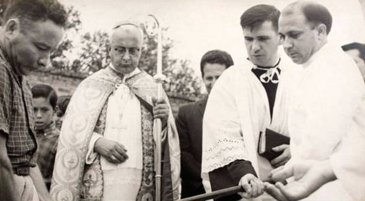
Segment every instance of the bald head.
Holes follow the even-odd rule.
[[[134,40],[138,40],[141,44],[142,47],[143,39],[143,32],[141,28],[137,25],[129,23],[124,23],[126,24],[120,24],[115,27],[112,32],[110,41],[111,41],[112,44],[115,40],[117,40],[121,38]]]
[[[141,29],[137,24],[129,23],[121,23],[114,28],[110,38],[111,44],[111,49],[110,54],[113,67],[118,72],[123,74],[127,74],[133,72],[138,66],[139,60],[141,55],[141,51],[143,43],[143,33]]]

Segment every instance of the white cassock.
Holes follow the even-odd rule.
[[[123,82],[109,98],[107,102],[106,122],[104,136],[94,133],[90,142],[86,163],[91,164],[97,155],[95,152],[93,152],[95,141],[101,137],[118,142],[126,148],[128,157],[126,161],[120,164],[111,163],[103,157],[101,157],[100,161],[104,179],[104,187],[103,200],[108,201],[118,201],[122,200],[131,201],[135,201],[141,184],[142,176],[143,156],[142,149],[141,118],[140,103],[136,97],[124,83],[125,79],[138,73],[140,69],[137,69],[123,78]]]
[[[306,159],[319,161],[328,159],[340,146],[342,138],[347,135],[351,127],[356,111],[361,102],[361,96],[365,92],[365,88],[359,70],[351,58],[343,52],[340,46],[335,46],[330,44],[326,44],[307,61],[303,66],[303,70],[296,86],[294,95],[290,102],[289,117],[289,131],[291,138],[291,142],[292,160],[297,160]],[[333,201],[337,200],[342,201],[351,200],[351,199],[339,181],[333,181],[323,186],[305,200],[329,200]]]
[[[256,172],[261,179],[267,179],[268,174],[272,168],[268,160],[258,156],[257,151],[258,138],[260,131],[265,131],[266,128],[270,128],[276,131],[288,135],[287,126],[287,93],[290,81],[293,77],[291,74],[292,66],[286,62],[282,61],[279,65],[281,72],[279,84],[277,89],[275,102],[273,110],[273,118],[271,123],[270,110],[266,92],[262,84],[251,70],[253,66],[252,62],[246,61],[240,65],[233,66],[224,71],[215,84],[209,96],[203,120],[203,142],[202,165],[202,177],[207,178],[209,172],[227,165],[236,160],[247,160],[251,162]]]
[[[348,135],[343,139],[342,144],[339,150],[330,157],[331,166],[338,180],[353,199],[357,201],[361,201],[365,200],[365,159],[364,155],[365,151],[365,95],[362,99],[362,103],[357,110],[357,114],[353,119],[352,126]]]

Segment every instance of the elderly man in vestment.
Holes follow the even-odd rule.
[[[155,142],[153,132],[153,120],[159,117],[162,121],[163,160],[162,165],[162,200],[177,200],[179,195],[180,158],[178,137],[166,94],[163,94],[163,99],[157,99],[157,85],[152,77],[139,69],[138,65],[141,54],[143,41],[143,32],[137,23],[129,22],[123,22],[116,26],[112,31],[110,52],[111,62],[110,66],[92,75],[82,82],[75,92],[68,107],[61,131],[53,178],[51,193],[55,200],[103,200],[107,201],[118,200],[155,200],[155,174],[154,167],[158,161],[155,161]]]
[[[335,158],[332,163],[334,170],[348,161],[347,157],[338,157],[348,155],[348,153],[342,153],[338,152],[347,140],[342,140],[357,128],[353,128],[355,118],[362,103],[361,99],[365,92],[365,87],[360,73],[355,63],[341,49],[340,45],[337,46],[328,42],[327,37],[331,29],[332,19],[330,12],[324,6],[314,2],[298,1],[287,6],[283,11],[279,20],[279,32],[282,36],[284,49],[294,62],[302,65],[303,71],[295,85],[295,92],[289,104],[289,123],[288,127],[291,138],[291,144],[292,158],[282,170],[276,170],[272,173],[278,174],[283,171],[302,161],[311,160],[315,162],[321,162]],[[339,200],[343,201],[353,200],[338,179],[324,185],[304,200]]]
[[[241,184],[246,175],[250,175],[266,180],[270,171],[275,167],[285,164],[290,158],[289,145],[281,145],[274,148],[275,151],[284,151],[281,155],[270,161],[258,155],[258,146],[259,134],[269,128],[283,134],[288,135],[286,127],[287,123],[286,104],[291,76],[290,63],[279,57],[278,49],[280,42],[277,23],[280,13],[275,7],[268,5],[256,5],[245,11],[241,17],[241,24],[249,61],[244,61],[226,70],[217,81],[209,96],[203,122],[203,144],[202,177],[209,177],[213,190]],[[222,200],[236,200],[242,197],[234,195],[229,197],[222,198]],[[254,185],[254,181],[248,185]]]

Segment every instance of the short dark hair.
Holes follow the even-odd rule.
[[[361,59],[365,62],[365,44],[360,43],[356,42],[351,42],[353,43],[346,44],[342,46],[341,46],[344,51],[348,51],[354,49],[358,50],[360,54],[361,55],[359,55]]]
[[[48,100],[53,109],[54,110],[55,110],[57,102],[58,97],[56,91],[50,86],[46,84],[36,84],[38,85],[34,85],[31,90],[32,92],[33,98],[44,98]]]
[[[67,17],[67,13],[64,8],[62,4],[61,4],[56,0],[14,0],[9,3],[4,14],[4,22],[5,22],[14,17],[19,18],[21,24],[27,24],[26,20],[35,21],[40,21],[51,20],[57,25],[62,27],[66,27]]]
[[[276,8],[273,6],[264,4],[260,4],[252,7],[248,9],[241,15],[240,22],[242,29],[243,29],[247,28],[252,29],[260,25],[266,21],[271,21],[275,31],[278,31],[278,20],[280,15],[280,11]]]
[[[65,96],[60,96],[57,102],[57,108],[58,106],[57,115],[58,117],[62,117],[65,113],[71,98],[71,96],[69,95],[63,95]]]
[[[298,9],[301,11],[308,22],[311,23],[316,26],[320,24],[324,24],[326,27],[326,32],[328,35],[330,31],[332,26],[332,16],[328,9],[324,6],[316,2],[307,1],[303,2],[299,1],[296,1],[296,2],[289,4],[285,10],[284,8],[283,14],[293,14],[294,10],[294,9]]]
[[[200,64],[200,69],[203,77],[204,75],[204,68],[205,64],[209,63],[212,64],[218,64],[225,65],[227,69],[228,68],[233,65],[234,65],[233,59],[232,59],[231,55],[224,51],[220,50],[213,50],[206,52],[202,57]]]
[[[332,16],[328,9],[324,6],[318,3],[312,2],[314,3],[309,2],[309,3],[304,4],[302,8],[302,11],[308,22],[312,22],[316,25],[323,23],[326,27],[326,32],[328,35],[330,31],[332,26]]]

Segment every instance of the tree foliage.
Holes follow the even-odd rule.
[[[67,74],[80,74],[85,76],[104,68],[110,64],[109,52],[110,44],[108,33],[101,31],[81,33],[82,23],[80,19],[80,13],[72,7],[67,9],[69,18],[64,39],[55,52],[51,56],[52,68],[57,71],[63,72]],[[168,32],[168,28],[163,28],[162,33],[163,33],[162,52],[163,74],[167,77],[167,81],[163,85],[167,93],[177,95],[181,95],[186,97],[195,98],[199,96],[201,85],[199,79],[195,74],[188,60],[172,58],[169,51],[173,48],[173,42],[170,38],[166,37]],[[142,55],[140,60],[139,67],[151,75],[156,74],[157,54],[157,41],[156,37],[149,37],[145,33],[145,42],[142,51]]]
[[[61,43],[54,52],[50,55],[51,63],[51,71],[55,71],[66,74],[77,74],[81,76],[86,76],[106,67],[110,64],[109,52],[110,44],[108,33],[101,31],[81,33],[82,27],[82,23],[80,19],[80,13],[72,7],[67,7],[68,19],[65,36]],[[167,78],[163,86],[168,94],[180,95],[192,98],[199,97],[201,87],[199,79],[195,74],[188,60],[172,58],[169,51],[173,48],[173,41],[167,36],[168,28],[164,27],[162,31],[163,35],[162,53],[163,73]],[[157,55],[157,41],[156,37],[148,37],[145,33],[145,42],[142,51],[142,55],[138,66],[152,76],[156,73]],[[0,15],[1,17],[9,0],[0,0]]]

